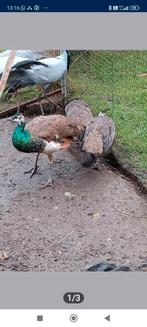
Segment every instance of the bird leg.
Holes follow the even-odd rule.
[[[46,94],[44,96],[47,101],[56,107],[56,109],[62,110],[61,109],[61,107],[56,103],[52,100],[48,98]],[[51,111],[52,113],[52,110]]]
[[[55,102],[49,98],[48,99],[47,92],[47,88],[43,89],[45,88],[42,88],[44,98],[51,104],[57,108],[57,109],[61,110],[61,107]],[[52,113],[52,110],[51,111]]]
[[[42,116],[43,115],[44,115],[43,107],[41,101],[40,96],[39,98],[39,104]]]
[[[18,115],[20,112],[20,103],[18,103],[17,112]]]
[[[40,110],[41,110],[41,114],[44,115],[43,107],[41,102],[41,98],[42,92],[41,93],[38,98],[39,102]],[[39,91],[42,91],[42,88],[41,86],[38,86]]]
[[[40,190],[45,188],[45,187],[49,186],[53,187],[53,180],[50,174],[49,175],[47,183],[45,183],[42,187],[41,185]],[[49,162],[50,164],[54,162],[52,153],[51,153],[49,154],[48,155]]]
[[[32,172],[31,176],[29,177],[32,178],[32,176],[36,173],[38,173],[37,168],[38,170],[38,165],[37,164],[39,157],[40,153],[37,153],[36,159],[34,167],[33,166],[30,170],[23,172],[26,174]]]
[[[61,80],[61,89],[62,99],[63,109],[65,107],[67,98],[67,79],[66,72]]]
[[[12,102],[18,95],[19,97],[19,90],[17,89],[15,90],[14,91],[14,92],[10,94],[8,93],[7,95],[9,96],[8,100],[8,104],[11,100]]]
[[[40,186],[40,190],[44,189],[45,187],[49,186],[53,187],[53,181],[50,175],[49,176],[47,183],[45,183],[41,188]]]

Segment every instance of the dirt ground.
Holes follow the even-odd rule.
[[[17,151],[12,145],[11,136],[15,126],[4,118],[0,123],[0,248],[1,254],[5,251],[8,256],[7,260],[0,260],[0,271],[83,271],[100,261],[106,261],[113,262],[118,265],[128,265],[133,268],[147,263],[147,205],[144,196],[137,194],[135,184],[123,177],[103,164],[99,170],[81,167],[79,159],[68,151],[56,153],[57,162],[49,167],[47,156],[41,155],[39,161],[39,171],[43,174],[37,174],[30,179],[29,174],[23,173],[34,165],[35,154],[24,154]],[[55,181],[54,188],[48,187],[42,190],[38,188],[48,180],[49,169]],[[71,201],[65,197],[65,192],[69,192],[74,196]]]

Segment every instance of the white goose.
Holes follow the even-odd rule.
[[[11,68],[10,74],[8,79],[6,89],[9,95],[14,92],[18,89],[23,87],[36,85],[41,86],[43,90],[45,95],[47,89],[50,84],[59,80],[65,80],[64,78],[65,74],[69,68],[70,58],[68,51],[63,51],[59,56],[46,58],[39,60],[33,60],[22,57],[15,57],[14,62]],[[5,56],[0,58],[0,75],[3,73],[8,57]],[[41,114],[44,114],[42,106],[40,101]],[[25,50],[20,54],[24,53],[25,55]],[[20,49],[18,53],[19,55],[21,50]]]
[[[69,56],[67,52],[63,50],[62,54],[54,58],[45,58],[40,60],[34,61],[36,60],[21,60],[13,64],[12,71],[10,74],[8,82],[8,86],[9,88],[13,88],[13,86],[17,84],[21,87],[29,86],[33,85],[37,85],[41,86],[45,89],[49,84],[57,81],[63,78],[68,68],[69,60]]]

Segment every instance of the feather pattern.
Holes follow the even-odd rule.
[[[52,140],[56,140],[60,138],[60,139],[77,137],[79,136],[79,132],[77,128],[76,124],[73,123],[69,118],[59,114],[54,114],[56,115],[39,116],[35,118],[28,123],[26,125],[26,129],[28,129],[33,136],[41,137],[41,138],[45,139],[49,142]]]
[[[46,144],[48,143],[37,137],[33,137],[29,131],[24,129],[25,125],[23,122],[22,124],[17,126],[14,131],[12,138],[12,141],[14,146],[17,150],[22,152],[31,153],[36,152],[34,153],[43,152]]]
[[[75,100],[71,102],[65,107],[65,112],[67,117],[70,118],[73,123],[77,125],[80,131],[81,131],[86,127],[88,123],[93,117],[90,109],[88,105],[85,101],[77,100]]]
[[[0,75],[2,75],[4,71],[8,58],[9,57],[3,56],[5,57],[1,57],[0,60]],[[14,66],[19,63],[27,60],[26,59],[26,58],[16,56],[14,59],[13,65],[12,64],[10,75],[13,69],[13,66]]]
[[[22,88],[27,86],[40,85],[45,88],[51,83],[55,82],[63,78],[65,73],[67,72],[68,68],[69,61],[68,60],[69,56],[67,51],[62,51],[61,55],[56,57],[51,57],[38,60],[39,54],[38,55],[32,52],[32,59],[31,57],[31,53],[28,54],[28,57],[22,57],[22,54],[27,55],[27,50],[22,50],[22,53],[21,53],[19,49],[16,53],[17,54],[14,60],[7,83],[7,89],[9,94],[19,88]],[[9,57],[1,53],[0,62],[0,76],[3,72],[8,58]]]
[[[52,83],[62,79],[67,70],[68,62],[68,56],[66,51],[64,51],[61,55],[54,58],[48,57],[50,58],[45,58],[37,61],[33,60],[22,60],[18,62],[15,62],[13,66],[13,71],[11,71],[10,76],[8,82],[8,86],[11,90],[14,86],[14,82],[16,86],[16,82],[22,87],[36,85],[40,85],[43,87],[45,87]]]
[[[108,155],[112,148],[114,142],[115,136],[115,127],[114,123],[112,119],[104,115],[100,115],[100,116],[94,118],[90,121],[86,127],[85,136],[84,134],[83,143],[83,147],[82,149],[85,153],[84,164],[88,160],[89,161],[89,165],[93,163],[99,156],[104,156]],[[86,154],[89,153],[92,155],[89,159]]]

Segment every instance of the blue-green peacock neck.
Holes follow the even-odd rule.
[[[42,152],[45,146],[45,141],[39,138],[35,137],[33,137],[29,131],[30,130],[25,129],[25,122],[21,122],[15,129],[12,137],[12,141],[15,148],[19,151],[29,153],[36,152]]]

